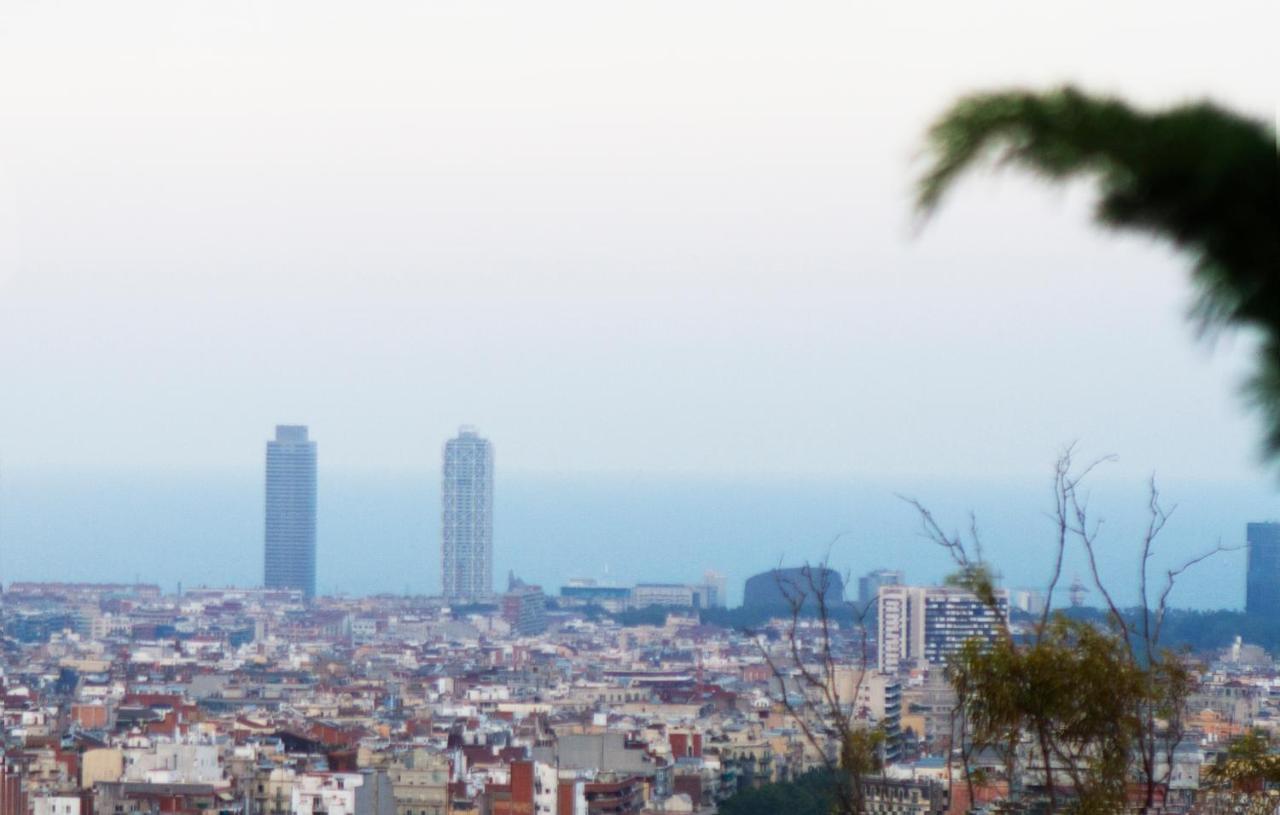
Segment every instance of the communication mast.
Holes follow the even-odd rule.
[[[1079,608],[1084,605],[1085,595],[1090,592],[1077,574],[1069,588],[1069,597],[1070,603],[1073,608]]]

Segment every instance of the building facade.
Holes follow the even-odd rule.
[[[989,606],[973,594],[960,588],[944,587],[883,586],[879,588],[877,607],[877,651],[880,670],[893,674],[917,664],[944,665],[971,639],[993,642],[1008,625],[1009,603],[1007,590],[996,590],[995,607]]]
[[[904,581],[903,573],[897,570],[877,569],[859,578],[858,583],[858,608],[860,612],[864,612],[874,606],[877,601],[878,593],[881,586],[891,586],[902,585]]]
[[[881,759],[886,762],[895,762],[901,757],[901,742],[902,684],[898,678],[878,671],[849,666],[840,666],[833,672],[830,686],[842,704],[852,704],[854,720],[878,726],[885,737],[881,750]]]
[[[629,602],[633,608],[641,609],[655,606],[677,608],[703,608],[701,595],[697,587],[681,584],[651,583],[647,584],[639,584],[632,588]]]
[[[521,636],[530,636],[539,634],[545,631],[547,627],[545,596],[539,586],[520,585],[513,588],[504,595],[501,602],[503,618],[511,627],[513,632]]]
[[[560,605],[565,606],[598,606],[608,611],[616,613],[625,609],[630,601],[630,589],[622,586],[600,585],[589,579],[571,579],[567,585],[560,587]]]
[[[395,799],[396,815],[446,815],[448,808],[448,782],[451,774],[448,757],[421,749],[415,749],[401,760],[392,764],[388,771],[392,784]]]
[[[300,590],[308,600],[316,594],[316,443],[308,439],[308,429],[304,426],[279,425],[276,429],[276,438],[266,444],[264,587]]]
[[[781,614],[789,614],[794,601],[800,603],[804,614],[816,613],[820,605],[815,598],[821,595],[829,609],[835,609],[844,602],[844,591],[843,580],[839,573],[829,568],[804,566],[777,569],[750,577],[744,584],[743,607]]]
[[[880,670],[889,674],[895,674],[909,666],[912,628],[913,593],[909,586],[880,587],[877,593],[877,657]]]
[[[350,773],[330,772],[309,772],[297,776],[292,789],[291,802],[292,815],[396,815],[396,801],[392,783],[387,773],[368,770]]]
[[[1251,523],[1247,525],[1248,562],[1246,584],[1246,613],[1280,620],[1280,523],[1270,522],[1266,523]]]
[[[446,442],[444,449],[442,496],[442,583],[444,597],[451,602],[484,602],[492,597],[493,476],[494,462],[492,445],[472,429],[463,427],[457,437]]]
[[[703,608],[727,608],[727,600],[726,581],[724,575],[713,570],[707,570],[704,574],[701,582],[698,587],[703,599]]]

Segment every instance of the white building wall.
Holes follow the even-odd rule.
[[[291,798],[291,807],[293,815],[312,815],[318,812],[323,812],[329,815],[356,815],[356,791],[364,782],[362,775],[351,773],[309,773],[296,777]]]
[[[31,799],[32,815],[81,815],[81,801],[79,797],[71,796],[41,796]]]

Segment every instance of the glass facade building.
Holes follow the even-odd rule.
[[[276,427],[276,438],[266,444],[264,587],[300,590],[308,600],[316,594],[316,443],[308,439],[308,429],[304,426],[281,425]]]
[[[1280,523],[1270,522],[1266,523],[1251,523],[1247,525],[1248,561],[1246,583],[1246,610],[1249,614],[1263,616],[1280,621]]]

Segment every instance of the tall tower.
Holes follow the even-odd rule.
[[[446,442],[443,455],[442,520],[442,575],[443,593],[446,599],[455,602],[480,602],[489,600],[492,595],[492,570],[493,450],[489,441],[480,437],[473,428],[462,427],[458,436]]]
[[[1248,558],[1246,584],[1246,613],[1280,621],[1280,522],[1265,523],[1248,523],[1247,531]]]
[[[264,586],[269,588],[299,589],[308,600],[316,594],[316,443],[308,439],[307,426],[277,425],[275,439],[266,443]]]
[[[884,586],[896,586],[904,584],[904,576],[902,571],[885,569],[877,569],[859,578],[858,585],[858,600],[857,611],[861,614],[867,613],[871,607],[877,603],[879,589]]]

